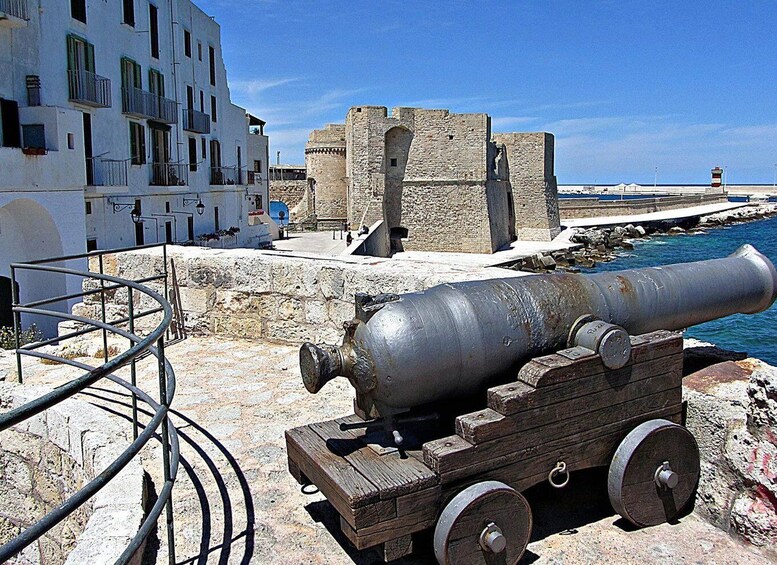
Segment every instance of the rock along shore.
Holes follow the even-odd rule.
[[[670,221],[666,220],[639,224],[628,224],[624,226],[611,226],[599,228],[569,228],[575,231],[569,241],[583,245],[579,249],[571,251],[567,250],[535,255],[525,258],[510,266],[511,269],[536,273],[557,270],[569,272],[579,272],[580,268],[594,268],[598,263],[611,261],[616,258],[621,251],[630,251],[634,249],[634,242],[658,236],[673,236],[697,233],[704,233],[710,228],[744,223],[777,216],[777,203],[763,203],[704,216],[690,220]]]

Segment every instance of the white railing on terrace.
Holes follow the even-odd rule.
[[[0,0],[0,13],[1,13],[25,20],[29,20],[29,17],[27,5],[27,0]]]
[[[97,158],[88,158],[87,161],[89,186],[127,186],[128,182],[128,171],[127,160],[117,160]]]

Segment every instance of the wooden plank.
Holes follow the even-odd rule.
[[[429,506],[438,507],[441,499],[441,488],[439,484],[432,488],[401,496],[396,498],[396,513],[397,517],[413,514]]]
[[[312,483],[316,485],[338,512],[342,516],[356,527],[355,508],[369,505],[380,500],[378,488],[354,469],[346,460],[328,450],[320,437],[307,426],[286,430],[287,453],[289,458]]]
[[[524,490],[547,479],[548,474],[558,461],[564,460],[571,472],[592,467],[608,465],[617,447],[626,435],[639,424],[657,418],[662,418],[677,423],[681,423],[682,411],[676,406],[664,408],[603,427],[593,432],[565,438],[546,444],[541,453],[528,448],[516,454],[512,461],[508,458],[503,458],[495,468],[482,471],[473,466],[461,469],[441,476],[443,484],[443,501],[467,485],[484,480],[500,480],[520,491]]]
[[[439,508],[432,506],[428,506],[415,513],[406,515],[378,523],[374,525],[356,530],[341,517],[340,523],[342,531],[351,542],[359,551],[371,547],[427,529],[435,525]]]
[[[473,465],[483,471],[500,466],[496,461],[516,458],[516,453],[523,453],[528,449],[544,451],[547,442],[560,438],[574,437],[579,434],[598,434],[598,429],[611,424],[619,424],[635,416],[652,412],[659,409],[673,406],[679,408],[682,401],[682,388],[679,386],[674,388],[616,404],[569,418],[561,418],[542,426],[491,441],[472,445],[468,448],[451,449],[447,444],[454,445],[458,436],[451,436],[424,444],[425,463],[439,474],[449,473]]]
[[[413,540],[412,535],[407,535],[399,538],[387,541],[383,543],[383,558],[385,562],[391,562],[412,554],[413,552]]]
[[[489,409],[461,416],[456,419],[456,433],[474,445],[517,433],[525,433],[529,430],[560,420],[602,409],[609,406],[681,386],[682,382],[682,367],[678,366],[669,372],[652,376],[655,371],[665,371],[667,367],[658,367],[659,363],[649,362],[621,370],[623,375],[630,375],[636,379],[617,388],[610,387],[607,379],[609,374],[582,379],[593,384],[582,390],[588,390],[589,394],[575,394],[564,390],[554,391],[558,394],[546,395],[543,389],[536,389],[534,396],[542,396],[546,402],[557,401],[508,416],[503,416]],[[569,383],[567,388],[582,389],[576,384],[586,384],[575,381]],[[645,370],[631,371],[638,368]],[[591,389],[599,391],[590,393]]]
[[[540,406],[566,400],[607,389],[622,387],[634,381],[674,370],[682,372],[683,358],[681,352],[670,356],[630,365],[617,370],[606,370],[596,374],[539,388],[534,387],[520,381],[490,388],[488,392],[488,407],[500,414],[509,415]]]
[[[436,474],[420,461],[396,451],[379,455],[361,440],[365,430],[341,430],[340,423],[352,423],[350,417],[336,420],[312,424],[308,426],[321,437],[330,451],[342,457],[362,475],[378,488],[380,499],[385,500],[431,487],[437,484],[439,480]]]
[[[518,374],[518,380],[536,388],[547,386],[604,372],[606,369],[598,356],[574,360],[555,354],[534,359],[522,367]],[[661,330],[632,338],[632,352],[629,364],[634,364],[663,357],[682,352],[682,335],[677,333]]]

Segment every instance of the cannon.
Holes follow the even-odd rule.
[[[682,335],[672,331],[736,313],[752,314],[769,308],[777,296],[777,272],[769,259],[747,244],[728,257],[692,263],[589,275],[555,274],[445,284],[410,294],[356,295],[356,317],[344,324],[345,336],[340,346],[302,344],[299,364],[306,389],[315,394],[334,377],[345,376],[356,390],[354,416],[288,430],[286,434],[290,472],[301,484],[314,483],[338,510],[343,532],[358,549],[382,544],[386,559],[404,555],[412,549],[413,534],[434,528],[434,553],[440,563],[489,563],[495,555],[507,563],[516,563],[527,545],[532,525],[531,510],[521,491],[546,480],[559,489],[567,486],[573,471],[609,464],[608,491],[614,510],[638,527],[674,520],[692,498],[699,474],[699,452],[694,438],[682,425]],[[484,403],[436,427],[428,425],[434,414],[464,399]]]

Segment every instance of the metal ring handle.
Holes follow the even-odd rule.
[[[549,472],[548,477],[548,483],[555,488],[563,488],[568,484],[570,479],[570,475],[567,471],[567,467],[565,462],[559,461],[553,469]],[[555,483],[553,479],[557,474],[566,474],[566,479],[559,483]]]

